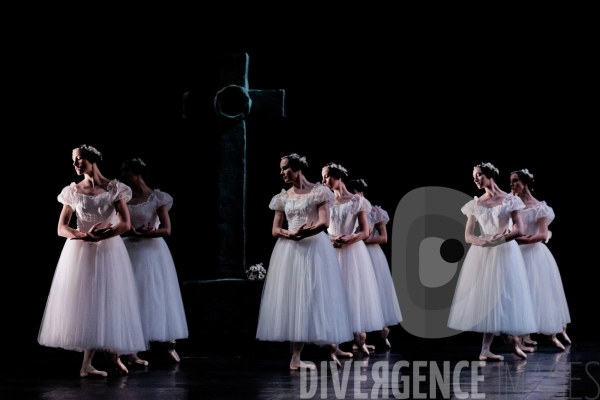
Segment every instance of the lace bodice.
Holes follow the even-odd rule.
[[[316,183],[312,190],[308,194],[299,195],[295,198],[290,197],[289,193],[284,189],[278,194],[273,197],[269,205],[270,210],[284,211],[288,225],[288,230],[295,230],[304,223],[310,223],[311,220],[317,223],[319,219],[317,206],[326,201],[332,206],[334,201],[334,195],[332,191],[320,183]]]
[[[168,194],[157,189],[153,191],[145,202],[137,204],[127,204],[130,212],[131,226],[136,229],[141,228],[147,228],[149,223],[151,228],[158,228],[160,224],[157,212],[158,208],[164,205],[167,205],[167,210],[171,209],[173,202],[173,198]]]
[[[87,231],[95,224],[99,222],[103,222],[102,227],[109,223],[116,225],[118,221],[114,205],[115,202],[121,199],[130,200],[132,195],[130,187],[114,179],[107,186],[107,191],[96,195],[89,195],[77,192],[76,183],[72,182],[69,186],[64,187],[56,199],[63,204],[71,206],[76,214],[77,220],[77,229],[81,231]]]
[[[370,213],[372,209],[370,202],[362,196],[356,194],[347,202],[342,204],[338,203],[333,204],[330,214],[330,222],[328,232],[331,237],[335,237],[341,235],[349,235],[353,233],[357,224],[358,212],[363,211]]]
[[[548,226],[554,219],[555,215],[553,209],[547,205],[545,201],[542,201],[537,204],[529,208],[526,208],[520,211],[521,217],[523,224],[522,230],[522,235],[534,235],[539,232],[539,227],[540,219],[547,216],[547,220]]]
[[[466,215],[474,215],[479,223],[482,237],[490,237],[496,233],[500,233],[505,229],[510,228],[511,216],[511,212],[517,210],[521,210],[526,207],[520,198],[509,193],[503,200],[502,204],[492,207],[486,207],[478,203],[478,197],[476,196],[464,206],[461,208],[461,212]]]

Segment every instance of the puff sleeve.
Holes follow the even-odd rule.
[[[269,207],[271,210],[280,211],[285,211],[285,206],[284,199],[286,195],[286,192],[283,188],[282,191],[278,194],[272,197]]]
[[[360,195],[353,195],[355,196],[351,199],[352,203],[352,211],[353,215],[359,213],[357,212],[366,211],[368,215],[372,210],[372,206],[370,202],[364,197]]]
[[[372,210],[370,214],[372,223],[375,224],[382,222],[386,225],[388,223],[390,219],[388,213],[379,206],[373,206]]]
[[[509,193],[506,197],[505,196],[504,202],[506,206],[506,211],[509,212],[520,210],[524,209],[526,207],[522,200],[517,196],[513,195]]]
[[[127,202],[132,198],[132,191],[130,187],[116,180],[114,180],[109,183],[108,190],[109,194],[110,192],[109,198],[112,204],[113,203],[123,199]]]
[[[76,185],[73,181],[71,184],[63,188],[61,192],[57,197],[58,201],[65,205],[69,205],[75,211],[76,197],[75,195],[76,191]]]
[[[545,201],[542,201],[536,211],[536,220],[539,220],[540,218],[547,217],[547,223],[549,224],[554,220],[555,216],[553,209],[547,205]]]
[[[461,212],[465,215],[467,216],[472,215],[477,216],[476,212],[477,202],[477,197],[475,197],[475,198],[467,203],[461,208]]]
[[[328,202],[330,207],[332,207],[335,200],[335,195],[331,190],[318,182],[313,190],[314,194],[314,201],[317,205],[322,203],[326,201]]]
[[[156,188],[154,192],[157,198],[157,208],[162,206],[166,206],[168,211],[172,208],[173,200],[172,196],[165,192],[159,191],[161,190],[157,189]]]

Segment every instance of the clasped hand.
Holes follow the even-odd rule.
[[[524,235],[526,236],[521,236],[515,239],[515,241],[519,244],[528,244],[533,243],[531,239],[533,235]]]
[[[154,230],[150,222],[145,226],[144,226],[137,228],[131,227],[131,229],[121,236],[127,237],[128,236],[142,236],[147,232]]]
[[[505,243],[505,236],[507,233],[507,229],[504,229],[502,233],[498,233],[493,235],[492,237],[488,239],[478,238],[478,240],[473,244],[483,247],[494,247],[500,244]]]
[[[308,232],[312,231],[317,227],[314,225],[314,221],[311,221],[310,224],[305,223],[301,225],[294,231],[285,230],[280,228],[279,233],[284,237],[293,240],[300,240],[305,238],[309,236]]]
[[[344,234],[340,235],[339,235],[332,240],[333,247],[336,248],[340,248],[344,245],[350,240],[354,237],[354,233],[349,236],[345,238],[343,238],[347,235],[342,235]]]
[[[112,229],[112,223],[108,223],[104,228],[98,228],[103,222],[98,222],[91,227],[87,232],[83,232],[77,231],[73,234],[76,235],[70,240],[80,240],[85,241],[96,242],[100,241],[99,235],[100,235]]]

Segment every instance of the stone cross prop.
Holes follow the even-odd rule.
[[[214,99],[214,108],[220,120],[219,214],[218,225],[218,275],[219,279],[236,278],[245,278],[246,262],[246,154],[246,129],[245,120],[249,113],[285,117],[285,91],[281,89],[277,90],[250,90],[248,83],[248,74],[249,56],[245,53],[223,55],[220,76],[220,88]]]

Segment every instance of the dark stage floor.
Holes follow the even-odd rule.
[[[313,362],[318,366],[312,382],[310,374],[289,370],[290,343],[270,343],[241,340],[220,336],[218,340],[197,340],[194,346],[189,338],[177,344],[182,363],[175,364],[156,350],[139,354],[151,362],[148,367],[130,367],[129,376],[111,370],[107,378],[80,378],[78,374],[82,353],[39,347],[21,357],[15,356],[5,359],[0,387],[0,399],[199,399],[208,399],[387,398],[402,398],[434,398],[537,399],[597,399],[600,393],[600,340],[580,340],[571,334],[572,343],[563,352],[541,338],[536,350],[524,360],[510,354],[500,338],[496,336],[491,350],[505,357],[504,361],[484,362],[476,369],[471,362],[477,361],[482,335],[468,332],[450,338],[430,340],[416,338],[403,332],[401,327],[393,327],[390,337],[393,346],[391,350],[376,349],[368,358],[356,352],[351,361],[338,371],[322,367],[321,362],[327,359],[323,349],[313,345],[305,347],[302,360]],[[98,369],[106,369],[108,365],[102,354],[97,352],[94,364]],[[377,337],[369,335],[369,343],[376,344]],[[348,351],[348,343],[341,346]]]

